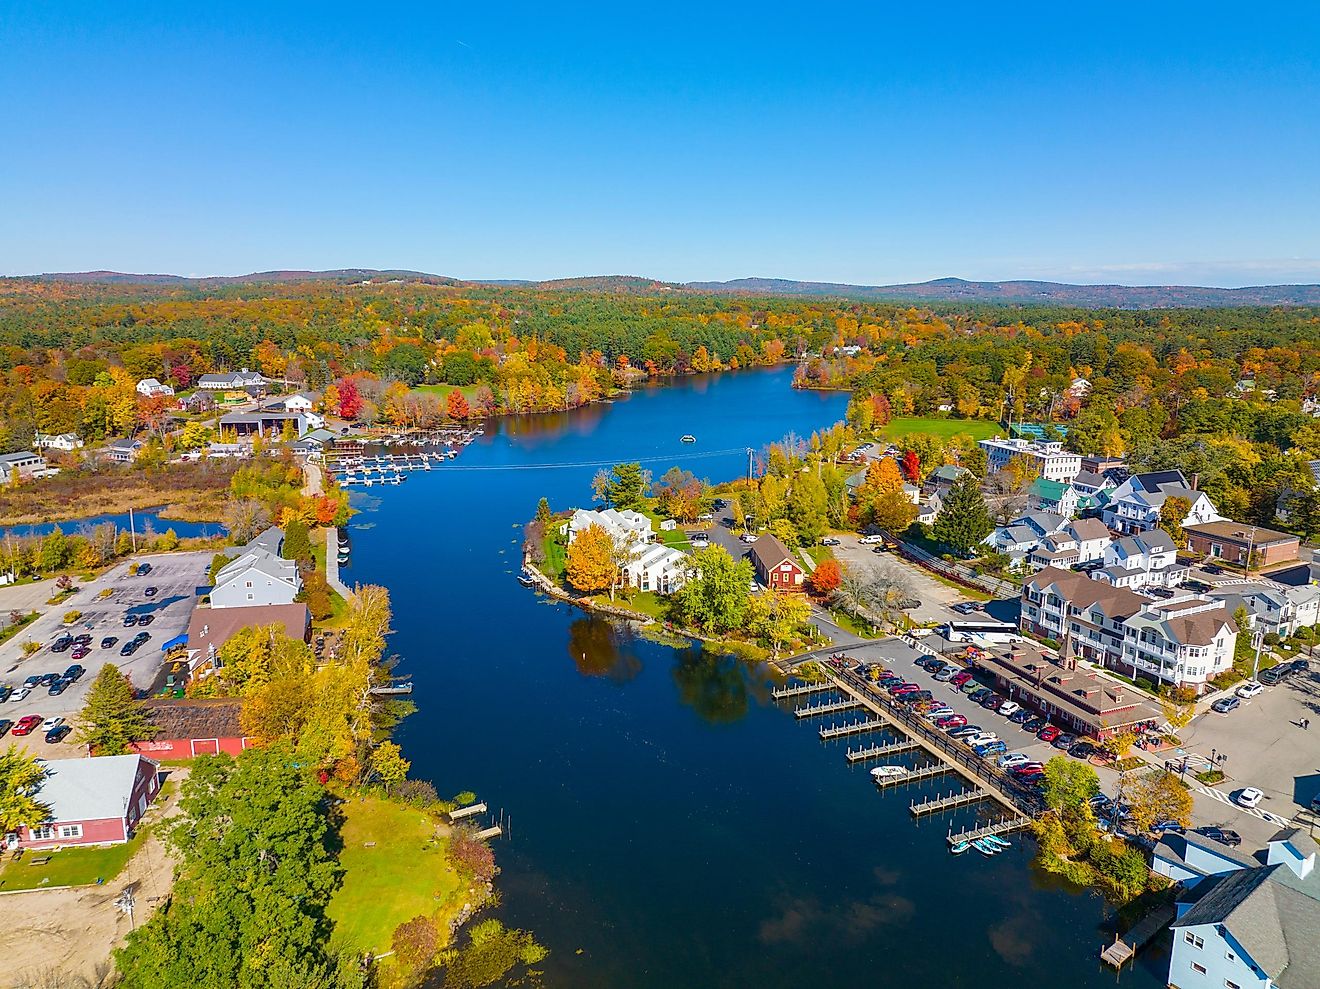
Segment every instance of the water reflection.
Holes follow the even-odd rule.
[[[629,629],[615,626],[606,620],[588,617],[573,620],[569,628],[568,651],[579,673],[584,676],[607,678],[616,683],[623,684],[635,679],[642,669],[642,663],[631,647],[636,638]]]
[[[680,652],[672,673],[682,703],[694,710],[704,722],[714,725],[732,724],[746,716],[749,705],[749,671],[747,665],[736,657],[716,655],[695,647]]]

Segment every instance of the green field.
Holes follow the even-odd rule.
[[[895,417],[890,423],[877,432],[881,438],[892,439],[908,434],[923,433],[945,439],[964,433],[975,440],[987,439],[1004,432],[998,423],[981,420],[975,420],[928,417]]]
[[[102,847],[73,847],[56,851],[28,850],[21,859],[7,861],[0,873],[0,891],[24,890],[51,887],[92,885],[98,881],[109,882],[122,871],[129,859],[141,846],[147,829],[140,829],[129,842]],[[48,857],[50,861],[42,865],[31,864]]]
[[[437,823],[431,815],[419,809],[372,796],[364,798],[354,796],[342,807],[346,817],[341,832],[343,847],[339,860],[344,869],[344,881],[331,900],[327,913],[335,922],[335,941],[351,953],[388,951],[395,927],[419,915],[433,916],[456,908],[461,881],[445,856],[446,841],[436,838]]]
[[[441,384],[425,384],[416,386],[412,390],[416,392],[431,394],[435,395],[442,399],[447,399],[450,392],[456,389],[471,403],[479,386],[457,386]]]

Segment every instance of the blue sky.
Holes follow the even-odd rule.
[[[1314,6],[1182,4],[1007,5],[568,5],[158,4],[0,4],[0,74],[6,148],[0,156],[0,273],[96,269],[226,275],[273,268],[400,267],[470,278],[542,278],[627,272],[676,281],[766,276],[879,284],[947,276],[1232,285],[1320,279],[1320,16]]]

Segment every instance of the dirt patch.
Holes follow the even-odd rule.
[[[112,951],[123,944],[131,928],[143,924],[167,896],[172,885],[174,866],[163,845],[161,821],[178,813],[177,798],[179,784],[187,770],[173,770],[170,795],[148,812],[146,824],[153,825],[142,846],[115,879],[103,885],[0,895],[0,957],[5,958],[11,986],[17,988],[43,983],[39,980],[52,973],[85,979],[90,987],[104,985],[113,971]],[[127,887],[134,887],[133,921],[113,903]]]

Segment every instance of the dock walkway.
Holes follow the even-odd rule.
[[[876,784],[881,789],[886,789],[897,786],[911,784],[943,775],[953,771],[951,767],[942,762],[937,762],[912,771],[900,776],[890,776],[876,777]]]
[[[970,842],[980,838],[1003,835],[1028,828],[1033,824],[1030,818],[1022,817],[1005,817],[993,824],[962,830],[956,833],[950,832],[947,840],[951,846],[963,842]]]
[[[876,744],[856,749],[849,748],[846,753],[846,759],[850,763],[913,750],[922,747],[919,742],[909,739],[905,739],[885,744]]]
[[[961,791],[941,797],[935,797],[911,803],[909,809],[911,814],[916,817],[964,806],[990,798],[989,793],[978,788]]]
[[[1176,912],[1173,904],[1165,904],[1151,913],[1127,933],[1103,949],[1101,953],[1102,960],[1116,969],[1121,969],[1122,965],[1132,958],[1173,921]]]
[[[856,709],[863,706],[860,702],[852,698],[845,698],[840,700],[828,701],[805,705],[794,710],[795,717],[801,719]]]
[[[807,683],[776,688],[772,691],[772,697],[776,700],[790,699],[809,695],[815,693],[836,690],[834,683],[827,681]]]
[[[837,724],[820,728],[819,737],[823,740],[878,730],[888,727],[888,722],[881,719],[870,719]]]

